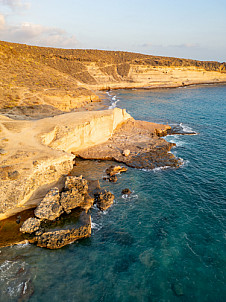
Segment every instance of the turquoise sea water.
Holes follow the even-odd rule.
[[[214,301],[226,301],[225,199],[225,164],[226,144],[225,140],[226,98],[226,86],[201,86],[177,89],[116,91],[109,92],[115,103],[118,99],[117,106],[126,109],[136,119],[173,124],[181,124],[186,129],[196,131],[198,135],[186,136],[168,136],[166,140],[177,143],[177,147],[172,150],[176,156],[183,158],[184,164],[179,170],[170,169],[150,171],[137,170],[129,168],[127,173],[120,175],[117,183],[110,184],[103,181],[100,183],[115,194],[115,204],[103,214],[95,208],[91,209],[92,217],[92,234],[91,238],[72,244],[62,249],[52,251],[28,245],[0,249],[0,301],[18,301],[18,293],[22,286],[25,293],[33,292],[28,301],[90,301],[94,302],[105,301],[110,302],[157,301]],[[82,173],[87,177],[94,178],[102,175],[104,170],[110,163],[88,161],[80,164],[74,174]],[[133,191],[131,197],[121,196],[121,190],[128,187]]]

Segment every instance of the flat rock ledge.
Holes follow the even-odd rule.
[[[53,188],[48,192],[34,212],[35,217],[31,217],[24,221],[20,231],[25,234],[25,239],[32,243],[36,244],[37,246],[52,249],[60,248],[79,239],[90,237],[91,233],[91,215],[86,212],[96,203],[98,208],[103,211],[110,207],[114,200],[114,196],[111,192],[101,189],[97,181],[95,186],[92,182],[90,189],[87,181],[82,176],[78,177],[72,176],[67,176],[66,178],[64,187],[61,193],[58,188]]]
[[[168,134],[170,127],[168,126],[141,121],[137,121],[133,119],[129,119],[124,124],[117,128],[111,138],[106,142],[77,152],[73,152],[74,155],[83,159],[112,160],[125,164],[130,167],[141,169],[152,169],[166,166],[174,168],[178,168],[181,164],[180,159],[176,158],[169,150],[176,145],[168,142],[160,137]],[[115,180],[115,176],[109,174],[109,182],[111,176],[113,183]],[[126,157],[125,154],[125,149],[126,151]]]

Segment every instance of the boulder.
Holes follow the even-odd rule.
[[[39,219],[35,218],[29,218],[25,221],[24,222],[22,226],[21,225],[20,231],[23,233],[28,233],[30,234],[39,230],[41,222]]]
[[[34,213],[36,217],[42,220],[46,219],[47,220],[54,220],[60,216],[64,211],[63,208],[60,203],[60,198],[59,189],[55,187],[49,191],[39,205],[35,210]]]
[[[113,183],[117,182],[117,176],[115,175],[113,175],[108,178],[109,180],[109,182],[113,182]]]
[[[124,189],[123,189],[121,193],[123,194],[121,195],[129,195],[133,192],[130,191],[130,189],[126,188]]]
[[[127,170],[127,168],[126,167],[118,166],[112,166],[114,165],[110,166],[111,167],[107,168],[105,172],[106,172],[106,174],[110,176],[110,177],[114,175],[119,173],[126,172]]]
[[[130,150],[128,149],[124,149],[126,150],[123,150],[122,154],[126,157],[130,155]]]
[[[110,192],[105,190],[101,190],[101,191],[94,194],[95,196],[95,203],[96,203],[98,208],[103,211],[109,208],[113,203],[114,199],[114,195]]]

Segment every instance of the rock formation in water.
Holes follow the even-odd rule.
[[[84,159],[89,159],[112,160],[123,163],[130,167],[142,169],[142,168],[149,169],[166,166],[176,168],[180,166],[180,160],[176,158],[173,154],[169,152],[175,144],[169,143],[160,137],[167,133],[169,126],[162,125],[130,119],[119,128],[117,128],[111,138],[109,138],[107,142],[82,150],[73,153],[76,155]],[[128,156],[124,156],[123,151],[125,148],[131,151]]]
[[[128,171],[126,167],[118,166],[112,166],[114,165],[110,166],[110,167],[106,169],[105,173],[108,175],[102,179],[107,180],[110,182],[114,182],[113,183],[117,182],[117,178],[116,174],[120,174],[120,173]]]
[[[49,191],[38,206],[34,211],[35,217],[31,217],[24,221],[19,231],[27,235],[23,238],[41,247],[45,247],[51,249],[56,249],[64,246],[77,240],[86,238],[91,235],[91,216],[87,212],[95,202],[100,210],[105,210],[111,206],[115,197],[111,192],[101,189],[99,185],[88,188],[88,182],[80,176],[81,177],[69,176],[65,179],[65,184],[62,192],[59,192],[58,188],[54,188]],[[94,196],[93,198],[89,196],[90,201],[89,206],[86,202],[86,211],[84,211],[84,206],[85,198],[88,194],[88,189],[90,194]],[[66,192],[71,194],[65,196]]]
[[[54,187],[62,189],[65,176],[73,169],[73,160],[75,156],[71,154],[71,151],[75,151],[107,141],[112,135],[116,128],[132,117],[123,110],[117,108],[113,110],[109,110],[93,112],[77,112],[69,113],[51,118],[47,118],[39,120],[25,121],[14,120],[0,115],[0,142],[5,151],[0,157],[0,185],[1,189],[0,202],[0,220],[28,208],[33,207],[39,203],[50,189]],[[88,195],[84,202],[84,209],[88,201]],[[69,190],[64,196],[70,193]]]

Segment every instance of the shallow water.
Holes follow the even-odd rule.
[[[225,138],[225,113],[226,86],[204,86],[177,89],[117,91],[110,92],[114,102],[118,100],[117,106],[126,109],[137,119],[163,123],[181,124],[199,134],[191,136],[168,136],[167,140],[178,144],[172,151],[177,156],[183,158],[184,166],[176,170],[170,169],[150,171],[130,169],[118,177],[118,182],[114,184],[101,181],[101,185],[115,193],[115,202],[112,207],[102,214],[97,208],[92,208],[92,234],[91,238],[72,244],[62,249],[53,251],[39,248],[29,245],[0,249],[0,286],[1,294],[0,301],[17,301],[21,287],[33,294],[28,301],[121,301],[222,301],[226,300],[225,282],[226,278],[225,219],[225,174],[224,170],[226,149]],[[80,163],[74,172],[90,178],[101,177],[109,162],[88,161],[84,164]],[[130,197],[121,196],[121,191],[124,187],[134,191]]]

